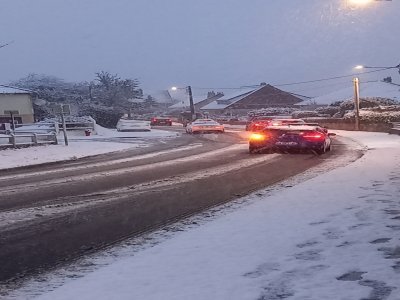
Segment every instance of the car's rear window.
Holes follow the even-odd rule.
[[[284,134],[298,134],[308,132],[312,132],[315,130],[307,130],[309,129],[303,130],[293,130],[275,129],[268,129],[263,131],[265,132],[265,133],[273,135],[277,135],[278,136]]]

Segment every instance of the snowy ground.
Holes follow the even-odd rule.
[[[396,300],[400,298],[400,136],[377,133],[353,132],[337,132],[364,145],[367,150],[363,157],[352,163],[296,184],[282,183],[276,187],[262,190],[228,205],[227,209],[213,209],[199,216],[157,232],[129,242],[30,282],[5,299],[28,299],[32,298],[45,300],[78,299],[261,299],[269,300],[280,299],[336,299],[383,299]]]
[[[62,132],[58,135],[59,145],[49,145],[18,149],[0,150],[0,170],[15,167],[45,163],[58,161],[69,160],[117,151],[140,147],[147,147],[153,142],[162,138],[172,138],[177,136],[177,133],[153,129],[149,132],[118,132],[115,130],[107,129],[96,125],[96,134],[89,136],[85,136],[83,131],[72,132],[68,132],[69,145],[65,146]]]

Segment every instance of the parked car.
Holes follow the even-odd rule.
[[[290,119],[272,119],[268,125],[269,126],[279,126],[296,125],[304,125],[307,123],[303,120],[301,119],[292,119],[288,118]]]
[[[271,122],[272,118],[268,117],[260,117],[254,119],[248,123],[246,125],[246,131],[252,131],[252,132],[261,130],[263,129]]]
[[[150,122],[150,125],[153,126],[172,126],[172,120],[170,118],[166,117],[153,117]]]
[[[246,125],[246,131],[259,131],[263,129],[267,126],[271,126],[273,122],[275,125],[283,125],[291,123],[298,123],[300,119],[292,119],[288,116],[260,116],[256,117],[253,117]],[[302,121],[301,119],[302,123],[304,123],[303,119]]]
[[[304,125],[313,126],[319,131],[326,133],[328,133],[328,128],[320,125],[321,124],[315,123],[309,123],[307,122],[303,124],[302,123],[296,124],[291,124],[291,126],[296,125],[302,126]]]
[[[331,150],[331,141],[330,136],[336,135],[332,133],[326,133],[319,130],[314,126],[305,125],[301,126],[270,126],[259,132],[254,133],[250,136],[249,143],[249,153],[262,152],[288,151],[293,150],[313,152],[321,154]]]
[[[198,119],[186,125],[186,132],[191,134],[200,133],[223,133],[224,131],[224,126],[214,120],[210,119]]]
[[[125,132],[132,131],[151,131],[150,123],[149,121],[132,119],[120,119],[117,124],[117,131]]]

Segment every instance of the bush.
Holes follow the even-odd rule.
[[[304,118],[317,117],[321,116],[315,111],[295,111],[290,115],[294,118]]]
[[[297,110],[295,108],[283,107],[272,107],[270,108],[265,108],[248,112],[248,116],[250,117],[265,116],[269,116],[286,115],[290,115],[293,111]]]
[[[80,111],[80,115],[91,116],[96,122],[98,124],[103,127],[108,128],[116,128],[117,123],[119,119],[123,116],[123,112],[121,111],[116,111],[111,109],[107,109],[103,107],[85,106],[87,107],[84,108]]]
[[[326,107],[322,107],[318,108],[315,110],[318,114],[322,114],[331,116],[331,117],[340,112],[340,110],[339,106],[328,106]]]
[[[400,111],[388,111],[380,112],[369,110],[363,109],[361,110],[360,111],[360,121],[362,121],[368,123],[383,123],[400,122]],[[350,119],[354,118],[355,114],[354,111],[349,111],[344,115],[344,119]]]

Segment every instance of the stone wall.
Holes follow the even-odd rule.
[[[331,119],[323,118],[307,118],[306,121],[308,122],[317,123],[330,129],[343,130],[347,130],[351,131],[355,130],[355,121],[350,119],[341,119],[329,118]],[[361,131],[376,132],[385,132],[389,133],[393,125],[390,123],[367,123],[361,121],[359,126]]]

